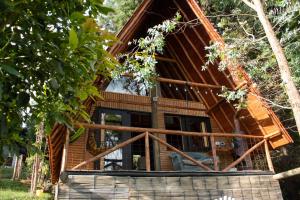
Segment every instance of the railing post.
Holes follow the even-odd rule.
[[[275,172],[271,158],[269,149],[268,145],[268,141],[266,139],[264,143],[265,149],[266,157],[268,165],[270,171]]]
[[[216,149],[215,138],[214,136],[210,136],[210,141],[211,145],[212,153],[214,164],[214,169],[215,171],[219,171],[218,162]]]
[[[149,134],[147,131],[145,134],[145,157],[146,167],[146,171],[149,172],[151,171],[150,154],[149,143]]]

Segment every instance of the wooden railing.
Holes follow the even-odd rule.
[[[268,167],[270,171],[274,171],[267,142],[268,138],[261,136],[240,134],[228,133],[205,133],[180,131],[168,130],[149,128],[143,128],[129,127],[119,126],[105,125],[95,124],[79,123],[75,125],[78,127],[83,127],[91,129],[104,129],[116,131],[133,132],[142,133],[121,143],[101,153],[94,157],[80,163],[71,169],[76,171],[89,163],[100,159],[109,154],[134,142],[143,138],[144,138],[145,142],[145,155],[146,171],[150,172],[151,168],[149,141],[150,138],[156,141],[165,146],[172,151],[177,153],[197,166],[207,171],[221,171],[226,172],[240,163],[248,156],[259,147],[260,147],[264,144],[265,157],[267,161]],[[195,159],[184,152],[167,143],[167,142],[156,136],[157,134],[159,135],[161,134],[168,135],[168,134],[185,136],[204,137],[208,137],[210,138],[214,168],[212,169],[204,164],[200,161]],[[256,139],[254,140],[259,141],[246,151],[237,159],[221,170],[219,170],[215,140],[216,136],[217,137]]]

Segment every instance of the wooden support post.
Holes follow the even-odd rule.
[[[215,138],[214,136],[211,136],[210,139],[212,152],[214,164],[214,169],[215,171],[219,171],[218,162],[216,149]]]
[[[145,137],[145,133],[141,134],[140,134],[119,144],[112,148],[107,150],[107,151],[104,152],[99,154],[98,155],[83,162],[82,162],[71,169],[73,170],[77,169],[89,163],[99,159],[104,156],[105,156],[110,153],[111,153],[120,148],[122,148],[144,137]]]
[[[201,162],[196,160],[190,156],[174,147],[171,145],[167,143],[161,139],[151,134],[148,135],[153,139],[156,140],[160,143],[166,146],[173,151],[179,154],[183,157],[184,157],[192,162],[198,166],[207,170],[208,171],[212,171],[212,170]]]
[[[146,167],[146,171],[149,172],[151,171],[150,156],[149,141],[149,134],[147,131],[145,134],[145,157]]]
[[[270,171],[275,172],[271,158],[269,149],[268,142],[266,139],[264,143],[265,149],[266,157],[268,165]]]
[[[239,158],[235,161],[233,162],[224,169],[221,171],[226,172],[233,167],[240,163],[243,159],[257,148],[262,145],[265,141],[266,140],[263,140],[259,142],[249,149]]]
[[[67,162],[68,149],[70,140],[69,138],[70,132],[69,134],[69,129],[66,130],[65,142],[62,155],[61,168],[60,174],[61,173],[62,173],[66,170]]]
[[[159,82],[157,82],[155,87],[151,90],[151,104],[152,124],[152,128],[157,128],[159,127],[158,122],[158,100],[161,95],[160,85]],[[157,141],[153,141],[154,162],[154,166],[156,171],[160,171],[161,167],[160,162],[160,146],[158,142]],[[147,132],[149,131],[144,131]]]

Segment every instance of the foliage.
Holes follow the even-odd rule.
[[[29,185],[21,182],[14,181],[7,179],[0,179],[0,199],[3,200],[8,200],[19,199],[30,200],[32,199],[37,200],[41,200],[52,199],[51,195],[49,194],[43,194],[39,197],[35,197],[31,196],[28,192],[29,188]]]
[[[131,16],[136,8],[142,1],[143,0],[108,0],[103,4],[106,6],[114,9],[114,12],[107,15],[101,15],[99,18],[101,25],[105,27],[107,29],[112,31],[113,32],[118,32],[123,26]]]
[[[219,44],[212,44],[208,49],[208,61],[213,61],[217,56],[230,58],[234,63],[238,63],[243,66],[257,86],[260,90],[263,96],[267,99],[270,106],[274,108],[277,113],[283,120],[291,132],[294,132],[294,123],[292,113],[289,107],[286,94],[282,85],[277,63],[266,37],[263,29],[257,17],[255,12],[246,5],[241,0],[215,1],[209,1],[199,0],[207,15],[224,38],[226,45],[222,51],[217,51],[215,47]],[[299,16],[300,3],[297,1],[276,0],[265,1],[266,12],[281,42],[293,73],[293,77],[298,87],[300,87],[299,77],[300,78],[299,70],[300,58],[298,51],[300,43],[299,26],[300,14]],[[221,61],[219,67],[220,71],[229,64]],[[204,70],[208,65],[207,64],[203,66]]]
[[[146,37],[135,39],[131,42],[130,41],[128,45],[133,47],[131,52],[124,55],[120,55],[119,57],[126,60],[119,67],[112,76],[117,78],[124,74],[129,74],[133,76],[133,81],[138,85],[140,90],[144,90],[152,87],[154,80],[157,75],[155,69],[157,62],[155,58],[156,54],[163,54],[165,43],[165,36],[175,30],[176,26],[181,18],[181,16],[178,12],[173,19],[163,21],[162,23],[148,29]]]
[[[17,1],[3,0],[0,4],[1,11],[0,16],[0,103],[1,122],[0,146],[6,145],[11,147],[24,142],[19,135],[23,124],[29,121],[34,124],[38,124],[44,119],[46,132],[49,133],[55,122],[69,125],[72,117],[78,115],[87,120],[88,116],[85,112],[82,103],[88,96],[99,96],[97,89],[93,84],[97,75],[108,76],[115,65],[115,61],[106,51],[107,47],[116,39],[106,31],[98,26],[95,19],[100,13],[106,14],[112,10],[103,6],[103,1],[82,1],[78,0],[56,1]]]
[[[213,1],[199,0],[206,13],[214,23],[216,28],[222,35],[226,44],[223,52],[214,51],[217,44],[212,44],[208,53],[209,59],[214,60],[216,55],[227,56],[233,55],[232,59],[241,64],[251,77],[256,84],[265,99],[281,119],[288,131],[294,135],[295,143],[286,147],[288,151],[288,155],[283,155],[281,150],[274,151],[272,155],[276,172],[284,171],[300,166],[299,156],[299,139],[296,128],[293,115],[287,100],[287,96],[282,84],[277,63],[266,37],[263,29],[257,17],[255,12],[239,0],[231,0],[223,1],[211,0]],[[298,88],[300,88],[300,76],[299,72],[300,60],[299,52],[300,38],[299,30],[300,12],[300,2],[295,0],[269,0],[264,2],[265,9],[276,33],[283,47],[293,74],[293,78]],[[300,184],[298,176],[282,181],[282,188],[284,199],[299,199],[299,188],[296,186]]]
[[[227,90],[229,89],[223,86],[222,89],[222,93],[218,95],[225,98],[229,102],[237,102],[233,104],[237,110],[242,110],[240,109],[246,108],[247,89],[239,89],[235,91]]]

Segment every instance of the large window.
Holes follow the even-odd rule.
[[[209,119],[210,118],[204,117],[195,117],[187,116],[171,115],[167,114],[166,116],[165,114],[165,128],[168,130],[190,131],[193,132],[210,132],[211,130]],[[208,151],[210,147],[210,145],[207,137],[189,137],[178,135],[167,135],[166,138],[168,143],[173,146],[179,149],[184,151],[193,152]]]
[[[138,140],[105,156],[105,157],[94,162],[94,170],[118,170],[122,169],[125,170],[129,170],[136,169],[141,170],[145,169],[145,140]],[[123,110],[119,110],[102,108],[97,108],[93,116],[92,120],[96,123],[106,125],[126,126],[137,127],[151,128],[152,122],[150,113],[139,112]],[[116,145],[129,139],[136,136],[142,133],[130,132],[124,132],[116,131],[105,129],[97,130],[91,129],[89,135],[87,143],[87,151],[93,155],[97,155],[102,152],[103,152],[102,148],[110,148],[116,146]],[[150,140],[150,156],[152,167],[153,170],[154,157],[152,149],[152,140]]]

